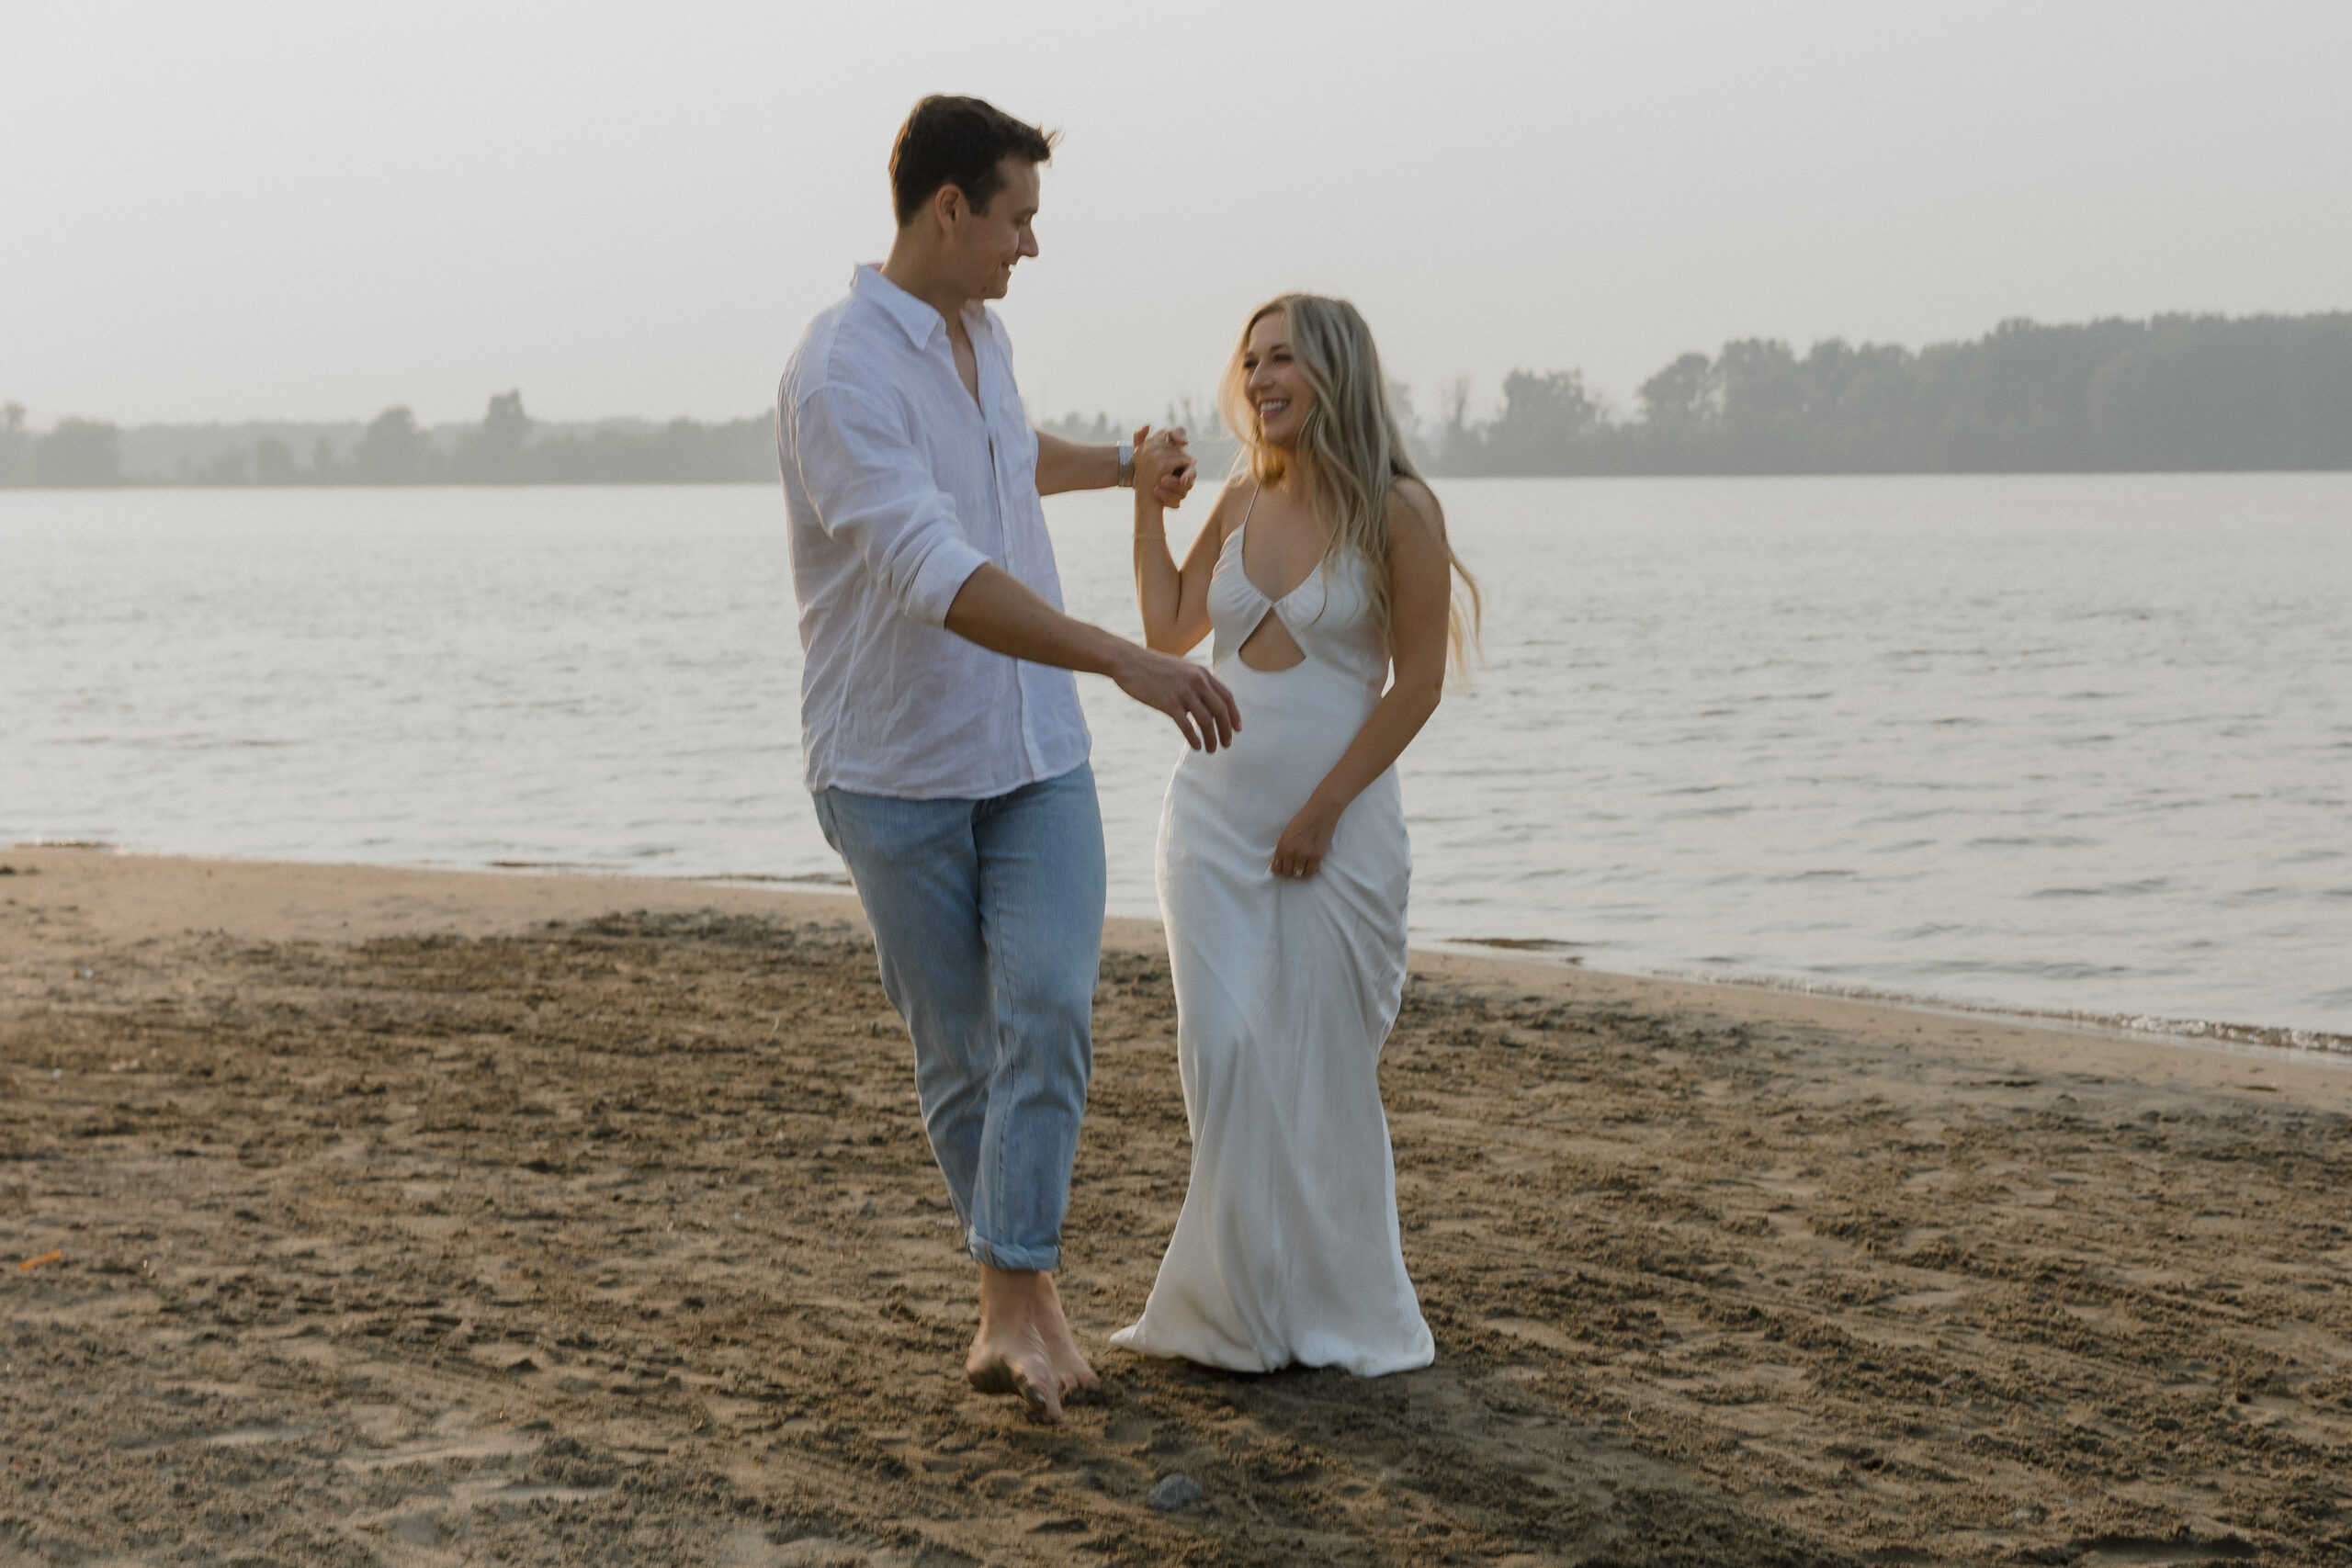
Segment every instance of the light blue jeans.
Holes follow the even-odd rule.
[[[1091,1017],[1104,918],[1105,868],[1101,820],[1091,766],[984,800],[907,800],[829,789],[814,795],[820,828],[849,870],[876,939],[883,987],[913,1037],[920,1108],[972,1258],[1000,1269],[1052,1269],[1059,1264],[1061,1229],[1091,1072]]]

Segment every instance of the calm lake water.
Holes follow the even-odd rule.
[[[1441,486],[1459,546],[1487,590],[1487,668],[1446,705],[1406,761],[1419,939],[1546,941],[1598,967],[1786,979],[2021,1008],[2227,1021],[2352,1035],[2352,475],[1453,481]],[[798,783],[796,641],[779,495],[764,488],[0,492],[0,841],[90,838],[148,852],[463,866],[512,863],[684,875],[838,876]],[[1154,915],[1150,843],[1174,732],[1101,682],[1081,682],[1096,733],[1116,913]],[[1073,611],[1132,631],[1124,499],[1092,494],[1047,503]]]

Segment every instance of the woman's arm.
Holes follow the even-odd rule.
[[[1156,466],[1162,455],[1138,456],[1136,484],[1134,555],[1138,601],[1148,647],[1157,651],[1182,655],[1196,646],[1210,629],[1207,604],[1208,584],[1222,548],[1237,486],[1225,488],[1195,538],[1182,569],[1175,564],[1165,533],[1165,513],[1154,479],[1147,477],[1147,463]]]
[[[1392,766],[1440,705],[1444,678],[1452,589],[1451,564],[1434,497],[1409,479],[1391,487],[1390,536],[1392,681],[1348,749],[1283,831],[1271,866],[1277,875],[1306,877],[1315,874],[1330,847],[1340,818],[1354,798]]]

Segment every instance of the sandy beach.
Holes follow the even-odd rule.
[[[2169,1043],[1860,1002],[1606,976],[1544,963],[1425,956],[1383,1065],[1407,1250],[1440,1350],[1432,1370],[1367,1383],[1334,1371],[1233,1377],[1120,1355],[1104,1341],[1139,1308],[1183,1190],[1188,1157],[1166,964],[1153,927],[1114,923],[1097,998],[1097,1066],[1061,1287],[1105,1388],[1050,1431],[961,1383],[971,1283],[914,1111],[907,1041],[881,996],[854,901],[772,886],[209,862],[52,849],[0,851],[1,1564],[612,1562],[760,1564],[1189,1563],[2331,1563],[2352,1560],[2352,1058]],[[1173,1473],[1202,1494],[1174,1512],[1147,1500]]]

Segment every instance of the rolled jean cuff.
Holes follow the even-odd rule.
[[[1057,1246],[1023,1247],[993,1245],[975,1235],[969,1238],[968,1250],[974,1260],[985,1266],[1007,1271],[1051,1271],[1058,1268],[1061,1248]]]

